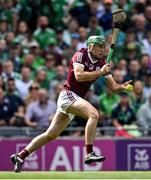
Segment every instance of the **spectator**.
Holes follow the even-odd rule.
[[[99,19],[99,18],[102,14],[104,11],[104,7],[102,6],[102,2],[97,0],[91,0],[86,2],[88,2],[89,10],[90,8],[90,13],[92,17],[95,16],[96,16],[97,19]],[[90,20],[89,21],[90,23]]]
[[[30,42],[32,43],[29,44],[29,53],[33,54],[34,56],[38,56],[37,55],[39,51],[38,52],[39,48],[39,45],[37,41],[34,40]]]
[[[122,136],[130,138],[133,137],[133,136],[128,133],[128,132],[124,130],[124,125],[130,125],[135,122],[135,115],[132,108],[130,107],[129,100],[127,93],[124,92],[120,94],[120,100],[119,104],[115,107],[112,113],[113,126],[117,129],[116,133],[114,134],[117,136]]]
[[[105,78],[101,77],[103,78],[98,78],[94,83],[94,90],[96,95],[99,95],[105,91]]]
[[[117,69],[116,68],[113,72],[113,76],[117,83],[123,83],[124,81],[124,77],[121,70]]]
[[[37,72],[35,80],[40,86],[40,87],[48,90],[49,86],[49,83],[47,77],[46,79],[47,76],[46,71],[42,69],[39,69]]]
[[[3,71],[1,75],[3,79],[4,82],[8,82],[6,81],[10,78],[14,78],[16,81],[16,79],[20,79],[20,74],[16,72],[14,72],[14,70],[13,63],[9,60],[3,63]]]
[[[35,60],[35,56],[32,54],[30,53],[26,55],[25,56],[23,60],[23,65],[30,68],[33,74],[34,77],[35,69],[33,66]]]
[[[78,28],[79,26],[77,21],[75,21],[77,20],[72,18],[68,21],[67,25],[67,29],[65,31],[64,29],[63,35],[63,39],[70,47],[71,43],[71,34],[76,33],[78,32]]]
[[[111,118],[112,112],[115,106],[118,104],[119,100],[120,99],[118,94],[115,94],[111,92],[109,88],[106,88],[106,91],[99,96],[99,98],[100,104],[99,102],[100,108],[106,116],[106,118]]]
[[[150,26],[147,31],[147,36],[144,40],[143,38],[142,45],[143,43],[142,52],[148,54],[151,58],[151,26]]]
[[[24,101],[26,106],[26,107],[31,103],[37,100],[38,98],[38,91],[40,87],[38,83],[34,82],[33,82],[31,86],[29,88],[29,92],[27,96],[26,96]]]
[[[118,64],[119,65],[117,65],[119,70],[120,70],[123,76],[125,76],[127,73],[127,61],[125,59],[121,59]],[[122,82],[122,81],[121,80],[121,82]]]
[[[64,52],[64,56],[67,60],[68,63],[72,57],[77,50],[77,46],[79,42],[80,37],[78,33],[74,33],[72,34],[71,35],[71,44],[67,50],[65,51]]]
[[[145,101],[143,95],[143,83],[140,81],[135,81],[133,87],[134,85],[134,90],[130,98],[131,102],[131,107],[133,108],[135,115],[136,113],[140,107]]]
[[[117,48],[115,50],[115,55],[114,60],[115,58],[118,64],[118,60],[123,58],[129,62],[134,59],[139,59],[141,55],[141,49],[140,45],[136,40],[136,35],[134,29],[131,29],[131,28],[127,30],[126,33],[125,42],[124,40],[123,45],[117,46]]]
[[[87,46],[86,41],[87,35],[87,31],[85,27],[79,27],[79,29],[80,41],[77,45],[77,50],[80,50],[82,48],[86,48]]]
[[[15,36],[14,32],[11,32],[11,31],[7,33],[5,38],[7,47],[8,49],[11,48],[12,45],[15,38]]]
[[[133,28],[129,28],[126,32],[126,43],[128,44],[129,43],[136,42],[137,41],[135,32]]]
[[[20,22],[19,22],[17,30],[17,33],[16,38],[19,39],[22,45],[23,46],[27,46],[29,41],[28,39],[29,37],[29,29],[27,23],[23,21],[22,21]]]
[[[111,46],[112,36],[112,31],[107,31],[107,33],[105,33],[106,47],[108,50],[107,54],[109,52],[110,44]],[[107,55],[106,56],[107,58]]]
[[[142,76],[143,78],[146,72],[148,68],[149,70],[149,65],[150,59],[148,54],[142,54],[142,57],[140,62],[141,70],[140,68],[140,73]]]
[[[65,82],[66,72],[64,66],[60,65],[56,67],[56,78],[54,80],[50,81],[49,88],[49,94],[53,99],[55,96],[55,90],[56,86],[58,83],[63,84]]]
[[[25,109],[21,107],[19,107],[17,111],[18,112],[15,112],[13,116],[10,120],[10,125],[22,127],[23,126],[25,126],[25,110],[24,112]]]
[[[25,121],[27,125],[34,128],[37,127],[47,127],[49,125],[56,110],[56,104],[52,101],[48,99],[48,95],[46,90],[44,89],[40,89],[38,92],[38,100],[31,103],[27,108],[26,116],[26,120]]]
[[[58,82],[58,85],[57,83],[54,89],[55,94],[53,98],[51,94],[50,97],[50,98],[54,100],[56,103],[60,92],[63,88],[63,85],[65,84],[61,83]]]
[[[44,15],[48,17],[52,17],[54,18],[49,18],[50,26],[56,29],[59,26],[57,25],[62,25],[63,21],[62,23],[62,19],[63,17],[65,12],[64,11],[64,5],[68,2],[66,1],[62,0],[64,1],[57,0],[53,1],[45,0],[44,1],[40,1],[40,4],[38,8],[39,8],[40,14]]]
[[[19,4],[19,16],[21,21],[27,22],[29,27],[30,27],[31,32],[33,32],[35,30],[37,22],[37,19],[39,15],[39,13],[38,9],[41,8],[40,3],[40,1],[32,1],[29,0],[25,1],[21,1]]]
[[[46,48],[46,47],[48,44],[48,42],[47,42],[50,37],[55,39],[56,41],[56,34],[54,30],[50,28],[49,29],[48,22],[48,18],[45,16],[40,16],[38,19],[38,28],[34,31],[33,36],[37,41],[42,49]]]
[[[150,25],[151,19],[151,5],[149,5],[145,7],[145,12],[144,13],[147,21],[147,25]]]
[[[14,38],[12,42],[12,46],[16,48],[21,52],[22,50],[22,46],[19,39],[18,38]]]
[[[34,60],[32,64],[32,68],[34,68],[36,70],[40,69],[38,68],[44,65],[45,61],[44,57],[42,57],[42,51],[39,47],[39,45],[37,41],[34,40],[30,42],[29,45],[29,54],[33,55],[34,56]]]
[[[142,77],[141,76],[139,72],[140,72],[140,65],[138,61],[139,60],[132,60],[130,63],[129,67],[129,71],[127,75],[125,77],[125,81],[128,80],[133,80],[133,81],[137,80],[141,80]]]
[[[140,0],[134,4],[134,10],[135,14],[144,14],[145,8],[145,4],[148,4],[144,1]]]
[[[2,15],[0,18],[0,37],[4,39],[5,38],[7,33],[8,33],[9,29],[8,24],[7,17]]]
[[[2,5],[1,14],[2,15],[6,16],[7,18],[8,23],[10,27],[13,31],[16,31],[18,19],[19,19],[18,12],[19,14],[19,8],[18,10],[15,6],[16,3],[16,6],[18,2],[14,3],[16,2],[13,2],[13,0],[5,0],[7,1],[3,1]]]
[[[12,114],[13,112],[12,117],[14,114],[14,113],[18,112],[19,108],[20,110],[23,109],[24,109],[24,105],[23,101],[18,95],[16,90],[15,81],[13,78],[9,78],[7,81],[6,86],[6,98],[10,103],[10,104],[12,107]]]
[[[88,1],[72,0],[74,1],[69,1],[70,5],[69,3],[70,10],[69,8],[69,12],[72,16],[72,17],[76,18],[80,26],[82,26],[87,27],[88,25],[90,14],[88,6]]]
[[[16,89],[18,90],[19,96],[23,99],[27,96],[29,89],[29,88],[33,82],[34,81],[30,80],[31,76],[31,71],[29,67],[22,67],[21,72],[21,79],[16,80],[15,85],[16,83]]]
[[[62,64],[63,56],[62,51],[57,47],[57,43],[55,39],[53,38],[49,38],[47,41],[47,46],[45,50],[45,54],[53,54],[54,55],[56,60],[55,65],[59,65]]]
[[[58,27],[56,31],[57,45],[57,46],[62,53],[63,55],[63,52],[69,48],[68,44],[64,41],[63,36],[63,28],[62,27]]]
[[[21,61],[21,48],[18,48],[17,45],[13,44],[12,45],[10,48],[10,53],[9,57],[11,60],[13,64],[14,70],[14,71],[19,73],[21,68],[21,64],[22,66]]]
[[[97,35],[103,35],[104,37],[104,31],[102,27],[98,25],[98,21],[96,17],[94,16],[90,18],[90,21],[88,31],[88,36]]]
[[[141,55],[141,51],[140,46],[135,42],[131,42],[133,43],[127,43],[126,47],[125,45],[124,54],[124,58],[129,62],[134,59],[140,59]]]
[[[148,99],[150,94],[151,94],[151,70],[149,69],[147,69],[144,77],[144,82],[143,95],[144,99],[147,100]]]
[[[56,60],[54,55],[52,54],[47,54],[45,60],[45,66],[43,68],[47,74],[47,77],[48,81],[53,80],[56,76],[55,64]]]
[[[105,32],[106,31],[112,29],[112,13],[111,9],[113,1],[111,0],[103,0],[104,10],[104,11],[99,18],[99,22],[100,26],[102,26]]]
[[[148,100],[147,99],[146,103],[143,104],[138,111],[137,116],[137,121],[139,126],[146,129],[143,130],[144,135],[151,135],[151,130],[150,132],[151,124],[151,95],[150,93]]]
[[[0,126],[9,125],[10,121],[11,118],[13,113],[12,106],[9,101],[5,98],[4,93],[2,89],[0,89]]]
[[[6,42],[4,39],[0,39],[0,64],[1,64],[8,59],[9,55],[9,50],[7,49]]]
[[[141,43],[144,38],[145,38],[145,34],[147,34],[145,32],[146,20],[144,16],[145,15],[136,15],[133,20],[134,20],[135,25],[135,29],[134,29],[136,37],[136,40]]]

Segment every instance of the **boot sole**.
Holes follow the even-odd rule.
[[[106,158],[104,156],[103,158],[95,159],[91,159],[85,160],[84,164],[85,163],[86,164],[90,164],[94,162],[103,162]]]

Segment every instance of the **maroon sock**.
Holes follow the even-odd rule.
[[[86,147],[86,153],[88,154],[92,152],[93,152],[93,145],[91,144],[87,144]]]
[[[25,149],[22,150],[22,151],[18,153],[18,155],[20,158],[24,160],[29,154],[29,152]]]

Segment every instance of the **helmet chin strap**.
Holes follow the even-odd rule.
[[[92,49],[94,45],[93,43],[91,46],[92,47],[88,47],[88,51],[92,58],[92,60],[93,58],[95,62],[96,61],[101,60],[99,58],[95,56],[92,50]]]

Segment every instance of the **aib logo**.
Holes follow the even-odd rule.
[[[150,166],[149,161],[149,157],[148,150],[146,149],[137,149],[139,148],[135,149],[135,161],[136,161],[134,165],[134,169],[137,170],[149,170]]]
[[[144,161],[147,161],[149,159],[149,155],[148,154],[147,149],[141,149],[143,150],[137,149],[135,149],[135,154],[136,152],[135,157],[136,162],[137,161],[142,161],[140,162]]]
[[[151,154],[151,145],[149,144],[129,144],[128,147],[128,170],[135,170],[139,171],[144,170],[150,170],[151,168],[151,164],[150,160]]]

